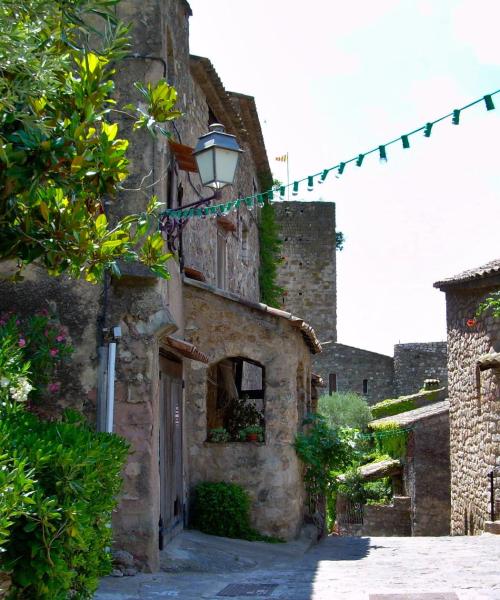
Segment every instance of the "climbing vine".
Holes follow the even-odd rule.
[[[281,259],[280,254],[282,243],[279,237],[279,227],[276,221],[275,212],[274,208],[271,204],[267,203],[261,208],[259,228],[260,260],[259,280],[260,288],[261,301],[270,306],[277,308],[280,306],[280,299],[283,295],[284,289],[277,284],[277,269]],[[270,174],[262,173],[258,175],[261,189],[269,189],[273,184]]]

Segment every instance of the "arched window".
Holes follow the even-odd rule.
[[[222,360],[209,367],[207,377],[207,442],[239,442],[252,441],[265,442],[265,370],[261,364],[248,358],[238,357],[230,357]]]

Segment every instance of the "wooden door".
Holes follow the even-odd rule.
[[[159,543],[160,549],[178,533],[183,529],[183,451],[182,428],[183,424],[182,387],[182,363],[160,355],[160,402],[159,455],[160,485],[160,522]]]

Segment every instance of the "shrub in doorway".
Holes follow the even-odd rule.
[[[281,542],[281,540],[260,534],[250,526],[250,499],[247,492],[239,485],[226,482],[202,482],[195,488],[192,515],[192,527],[207,534],[232,538],[236,538],[254,541]]]

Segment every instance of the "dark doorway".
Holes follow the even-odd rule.
[[[183,527],[183,456],[182,423],[183,417],[182,394],[182,362],[170,357],[160,356],[160,413],[159,446],[160,500],[159,545],[160,549],[181,531]]]

